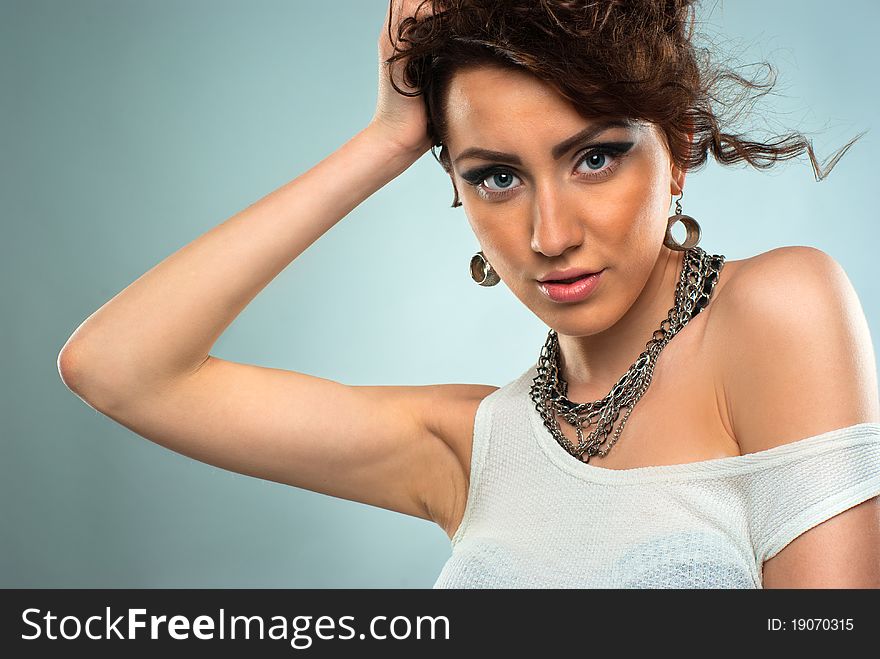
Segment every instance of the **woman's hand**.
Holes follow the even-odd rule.
[[[384,62],[395,52],[389,37],[389,12],[387,11],[378,42],[379,67],[378,95],[376,111],[369,125],[384,135],[399,148],[418,157],[428,150],[432,144],[427,133],[427,115],[423,96],[407,97],[399,94],[392,86],[388,78],[388,70],[390,66],[396,86],[406,91],[414,91],[403,82],[403,72],[407,59],[400,59],[389,65]],[[389,7],[392,12],[391,38],[396,40],[398,24],[405,18],[414,14],[422,0],[390,0]],[[426,3],[418,17],[426,16],[430,10],[430,3]]]

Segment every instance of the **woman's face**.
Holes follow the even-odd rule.
[[[607,329],[623,316],[639,296],[660,256],[671,254],[663,244],[671,196],[679,193],[685,179],[672,164],[660,131],[653,124],[605,125],[606,121],[582,118],[553,88],[527,73],[486,66],[457,72],[450,83],[447,102],[448,150],[453,166],[453,179],[465,212],[487,259],[511,291],[549,326],[568,336],[587,336]],[[592,273],[605,269],[594,292],[581,302],[556,302],[543,293],[538,281],[551,271],[582,268]],[[601,129],[594,134],[570,140],[586,129]],[[475,153],[476,149],[498,153]]]

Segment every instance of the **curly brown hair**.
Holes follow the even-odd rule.
[[[400,22],[395,40],[391,33],[392,17],[389,5],[389,36],[395,51],[385,64],[406,58],[402,81],[414,91],[404,91],[391,79],[391,84],[399,94],[425,97],[432,156],[451,174],[445,107],[446,93],[454,72],[471,66],[492,65],[526,71],[551,84],[585,118],[612,116],[653,122],[661,129],[672,159],[679,168],[691,171],[703,166],[710,151],[717,162],[727,165],[743,161],[760,170],[807,152],[817,181],[823,180],[847,149],[865,133],[859,134],[820,166],[810,140],[797,131],[768,141],[754,141],[723,126],[726,113],[733,110],[737,118],[755,102],[748,94],[766,95],[774,86],[777,74],[771,64],[764,62],[769,71],[766,83],[747,79],[726,65],[714,63],[709,50],[693,43],[697,0],[423,0],[413,14]],[[461,206],[456,189],[452,207]]]

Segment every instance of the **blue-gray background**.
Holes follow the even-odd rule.
[[[430,587],[449,553],[448,537],[428,521],[224,471],[181,456],[140,437],[88,407],[64,386],[56,370],[57,353],[72,331],[103,303],[166,256],[326,157],[366,124],[375,108],[376,42],[387,6],[385,0],[315,2],[283,0],[1,1],[0,6],[0,173],[3,391],[0,397],[0,587]],[[275,279],[236,319],[211,351],[219,357],[314,374],[352,384],[507,383],[536,359],[547,329],[502,286],[487,290],[470,282],[466,266],[478,245],[439,165],[428,155],[352,212]],[[840,161],[829,179],[817,184],[805,158],[763,173],[740,166],[725,169],[713,162],[688,178],[683,206],[703,224],[705,248],[738,260],[782,245],[811,245],[830,253],[844,266],[861,298],[874,338],[880,325],[880,292],[876,269],[879,130],[872,130]],[[819,155],[825,157],[860,131],[878,127],[876,28],[880,23],[880,4],[869,0],[838,3],[832,11],[820,0],[703,2],[701,30],[742,64],[767,59],[779,67],[778,95],[766,99],[775,127],[799,129],[812,136]]]

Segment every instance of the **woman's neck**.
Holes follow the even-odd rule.
[[[678,283],[685,252],[671,250],[664,246],[639,296],[626,312],[616,323],[599,333],[587,336],[573,336],[559,335],[561,372],[568,385],[568,398],[573,401],[582,402],[598,400],[605,396],[645,349],[646,345],[674,305],[676,287]]]

